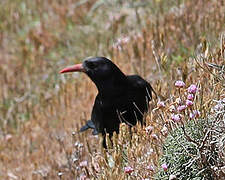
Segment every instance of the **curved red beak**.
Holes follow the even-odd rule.
[[[77,64],[63,69],[59,72],[61,73],[74,72],[85,72],[85,70],[82,64]]]

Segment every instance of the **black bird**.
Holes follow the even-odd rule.
[[[73,72],[77,71],[84,72],[95,84],[98,90],[98,93],[96,97],[91,116],[91,120],[87,121],[86,125],[80,129],[81,132],[86,130],[90,128],[94,129],[93,134],[101,133],[105,137],[105,133],[109,133],[110,138],[112,136],[114,131],[119,133],[119,123],[124,122],[130,126],[134,126],[139,120],[142,125],[143,123],[143,116],[148,110],[148,106],[149,102],[152,98],[152,91],[154,92],[150,84],[138,75],[125,75],[113,62],[108,59],[104,57],[97,57],[93,58],[86,59],[82,64],[77,64],[73,66],[64,69],[60,71],[60,73]],[[106,147],[105,138],[104,138],[103,142],[103,146]]]

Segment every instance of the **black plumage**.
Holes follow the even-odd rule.
[[[76,65],[62,70],[61,73],[77,71],[81,71],[86,73],[89,77],[95,84],[98,90],[98,93],[95,99],[94,105],[92,111],[91,120],[87,121],[86,125],[81,128],[81,132],[86,130],[90,128],[94,129],[93,134],[101,133],[104,137],[107,132],[111,138],[114,131],[119,133],[119,125],[122,121],[131,126],[135,125],[139,120],[142,125],[143,123],[143,116],[148,110],[148,106],[149,102],[152,98],[152,92],[153,90],[150,84],[138,75],[125,75],[113,62],[108,59],[104,57],[97,57],[93,58],[90,58],[86,60],[81,64]],[[106,148],[105,140],[104,140],[103,144]]]

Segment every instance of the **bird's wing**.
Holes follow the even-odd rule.
[[[149,83],[141,77],[137,75],[131,75],[126,77],[128,78],[128,79],[130,83],[134,90],[135,88],[137,94],[138,93],[144,93],[143,95],[147,97],[149,102],[152,98],[152,92],[154,91],[151,85],[149,84],[151,83]]]

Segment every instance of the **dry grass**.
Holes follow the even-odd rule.
[[[179,124],[171,123],[171,114],[168,109],[178,96],[185,99],[186,89],[178,92],[174,86],[175,80],[183,80],[187,86],[193,83],[201,87],[195,99],[194,109],[201,111],[201,119],[208,119],[216,114],[210,111],[215,104],[213,100],[221,100],[224,96],[224,56],[225,42],[223,34],[225,18],[224,13],[225,5],[223,1],[216,1],[200,0],[194,1],[184,0],[140,2],[136,1],[128,1],[124,3],[117,1],[113,4],[109,1],[75,1],[71,0],[63,1],[16,0],[14,1],[1,1],[0,6],[0,70],[1,74],[0,79],[0,179],[116,179],[142,179],[154,177],[159,178],[155,173],[160,172],[163,178],[168,179],[173,168],[169,169],[167,173],[161,172],[163,144],[167,135],[173,132]],[[132,137],[127,133],[125,124],[121,126],[121,132],[118,138],[114,137],[114,146],[107,151],[103,150],[100,145],[100,138],[92,136],[90,131],[80,134],[76,133],[79,128],[89,118],[94,98],[97,92],[91,81],[83,75],[59,75],[58,71],[63,67],[81,60],[87,57],[99,55],[110,57],[127,74],[138,73],[148,80],[166,103],[166,108],[157,108],[157,97],[151,102],[150,110],[146,118],[148,125],[153,127],[153,131],[147,133],[145,129],[139,126],[134,127]],[[223,174],[224,160],[223,151],[218,151],[218,163],[213,164],[216,168],[208,169],[216,180],[221,178]],[[202,154],[207,154],[205,149],[210,147],[210,138],[206,140],[200,138],[198,143],[204,140],[205,148]],[[220,149],[224,149],[222,134],[211,134],[211,137],[220,137]],[[200,162],[199,167],[207,168],[212,165],[206,160]],[[135,170],[130,173],[125,173],[124,167],[129,166]],[[188,121],[189,110],[184,113],[184,125]],[[188,141],[188,136],[183,135]],[[205,63],[214,64],[210,66]],[[154,171],[149,167],[154,167]]]

